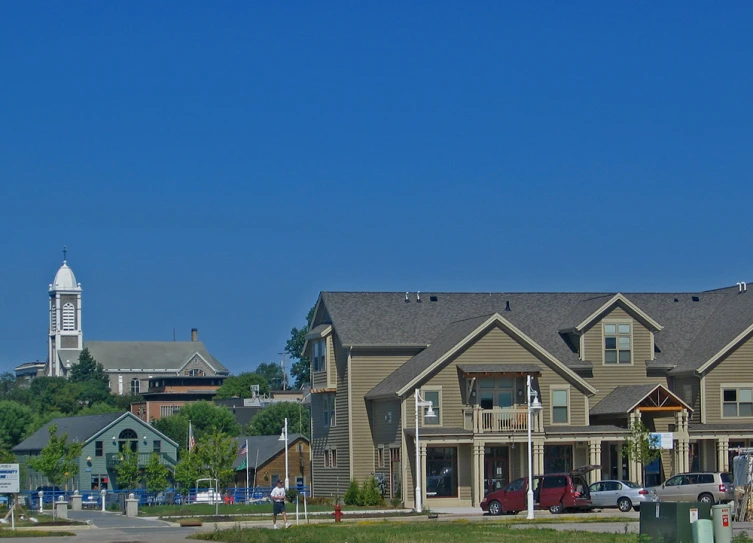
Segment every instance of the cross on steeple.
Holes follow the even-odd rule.
[[[63,249],[64,263],[67,259],[67,246],[64,245]]]

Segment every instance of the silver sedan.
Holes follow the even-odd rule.
[[[592,506],[595,508],[617,508],[623,512],[627,512],[633,509],[638,511],[642,503],[653,501],[653,496],[646,489],[635,483],[621,480],[603,480],[590,485],[589,490],[591,496]]]

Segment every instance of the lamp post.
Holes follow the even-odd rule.
[[[532,390],[532,375],[527,375],[527,421],[528,443],[528,480],[527,503],[527,519],[534,519],[533,473],[533,469],[532,464],[533,460],[532,443],[532,412],[541,410],[542,406],[539,400],[537,391]]]
[[[286,491],[289,490],[289,482],[288,447],[288,420],[286,416],[284,423],[284,427],[280,436],[278,439],[280,441],[284,441],[285,445],[285,473],[284,486]]]
[[[429,418],[435,418],[436,414],[433,410],[433,402],[423,400],[420,395],[419,389],[415,389],[415,423],[416,427],[415,436],[416,474],[415,497],[415,510],[418,514],[422,512],[422,503],[421,480],[422,476],[420,458],[419,431],[419,416],[420,408],[429,407],[424,417]]]

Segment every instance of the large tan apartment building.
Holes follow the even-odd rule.
[[[589,476],[641,479],[641,467],[621,452],[632,422],[639,419],[652,431],[670,436],[672,446],[649,468],[647,477],[658,483],[671,474],[691,469],[728,470],[734,448],[753,444],[753,299],[743,282],[734,287],[695,293],[416,293],[324,292],[320,294],[304,350],[312,362],[312,478],[314,496],[342,496],[351,479],[361,480],[374,474],[384,480],[389,493],[412,506],[415,475],[415,390],[432,403],[437,417],[425,418],[425,407],[419,411],[420,474],[427,505],[477,505],[487,491],[528,473],[526,379],[530,376],[543,408],[532,417],[533,469],[536,474],[567,470],[586,464],[602,466]]]

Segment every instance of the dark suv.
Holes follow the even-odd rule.
[[[554,514],[558,514],[570,509],[587,510],[591,509],[591,501],[587,483],[584,475],[597,466],[584,466],[569,473],[554,473],[534,477],[533,495],[535,509],[547,509]],[[526,477],[511,482],[500,490],[489,493],[482,501],[480,505],[482,510],[494,515],[505,514],[514,514],[527,509],[528,478]]]

